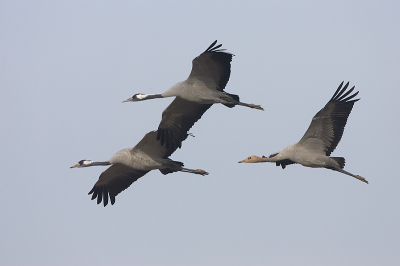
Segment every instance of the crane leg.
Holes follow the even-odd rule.
[[[359,180],[368,184],[368,182],[364,177],[357,175],[352,174],[342,169],[339,169],[335,170],[345,174],[353,177],[359,179]]]

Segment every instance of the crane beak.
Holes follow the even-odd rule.
[[[131,97],[126,100],[122,101],[122,103],[127,102],[132,102],[133,100],[133,98]]]
[[[237,163],[244,163],[246,161],[244,160],[240,161]]]
[[[69,168],[76,168],[80,167],[80,164],[78,163],[74,165]]]

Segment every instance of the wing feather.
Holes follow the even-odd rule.
[[[328,156],[333,152],[341,139],[348,117],[352,110],[354,103],[360,99],[351,100],[359,93],[357,92],[349,96],[354,90],[354,86],[346,92],[349,85],[348,82],[342,89],[343,83],[342,82],[330,100],[313,118],[309,127],[299,143],[307,147],[315,149],[317,148],[323,151]]]
[[[161,141],[157,139],[158,131],[159,130],[155,131],[152,131],[146,134],[142,139],[136,146],[131,149],[131,152],[134,153],[138,151],[139,150],[153,158],[166,158],[170,156],[178,147],[168,147],[168,149],[166,145],[161,145]]]
[[[188,101],[177,96],[172,103],[163,111],[162,115],[162,119],[159,125],[157,135],[157,140],[159,140],[161,145],[165,144],[167,149],[175,151],[179,147],[180,149],[182,143],[186,138],[190,129],[202,116],[213,104],[200,104],[193,102]]]
[[[225,49],[219,49],[222,45],[220,44],[216,46],[217,41],[214,41],[206,50],[192,61],[192,69],[188,79],[186,80],[189,82],[193,79],[197,79],[207,81],[212,81],[215,85],[215,90],[223,91],[230,77],[231,67],[231,63],[233,55],[229,53],[225,52],[224,53]]]
[[[130,185],[141,177],[145,175],[148,171],[143,171],[134,169],[129,167],[122,164],[114,164],[108,168],[100,174],[99,180],[95,184],[92,189],[88,194],[93,194],[91,198],[92,200],[97,198],[97,204],[100,204],[103,199],[104,208],[108,203],[108,199],[109,197],[112,205],[115,203],[115,197],[121,192],[129,187]]]

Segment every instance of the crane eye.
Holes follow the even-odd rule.
[[[252,157],[251,156],[246,159],[251,160]]]

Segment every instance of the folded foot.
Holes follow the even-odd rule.
[[[250,104],[249,103],[249,107],[260,110],[264,110],[260,105]]]
[[[368,184],[368,182],[364,177],[357,175],[356,174],[356,178]]]
[[[196,174],[199,174],[205,176],[203,175],[208,175],[209,173],[201,169],[196,169]]]

